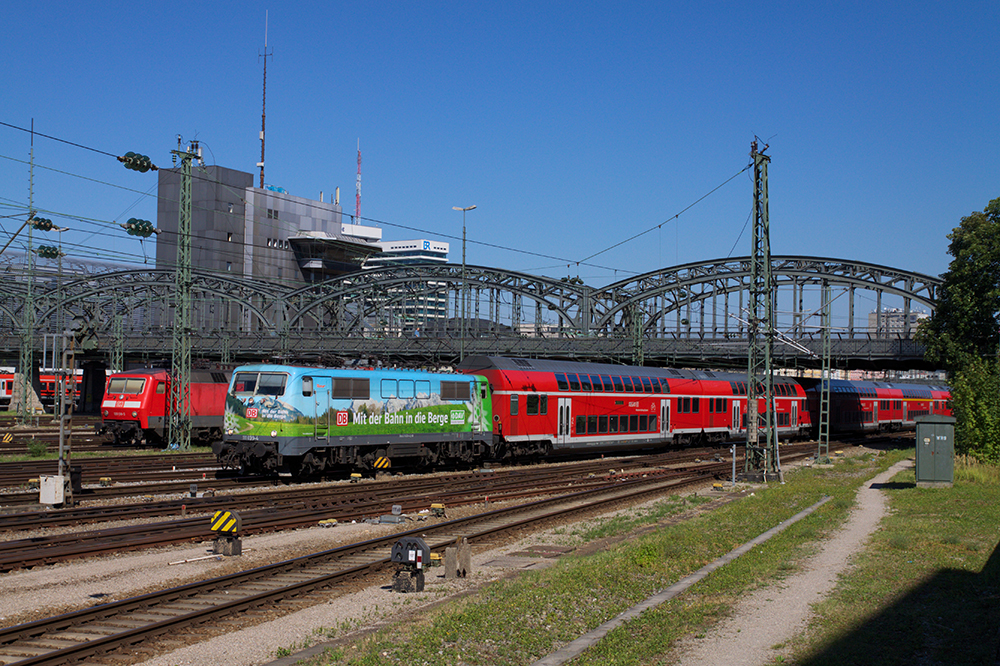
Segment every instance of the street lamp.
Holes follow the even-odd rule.
[[[461,294],[462,298],[461,309],[460,358],[461,363],[464,359],[464,354],[466,322],[466,222],[465,217],[467,212],[476,208],[476,205],[465,207],[457,207],[453,206],[453,210],[459,211],[463,212],[462,262],[462,268],[461,277],[462,281]]]

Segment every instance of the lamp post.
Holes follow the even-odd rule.
[[[476,205],[465,207],[457,207],[453,206],[453,210],[459,211],[463,212],[462,262],[462,268],[461,277],[462,281],[461,290],[461,296],[462,300],[461,307],[460,358],[460,364],[464,359],[464,354],[466,323],[466,222],[465,217],[467,212],[476,208]]]

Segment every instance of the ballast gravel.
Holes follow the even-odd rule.
[[[0,626],[7,626],[207,578],[398,531],[398,526],[357,523],[244,537],[241,558],[207,558],[212,545],[205,543],[97,558],[0,575]],[[445,582],[441,569],[428,569],[426,591],[413,594],[394,594],[386,581],[279,618],[234,631],[142,661],[138,656],[132,662],[147,666],[209,665],[257,666],[320,642],[398,620],[423,608],[527,568],[544,566],[551,561],[507,556],[532,545],[566,542],[566,528],[558,532],[534,534],[517,543],[474,555],[469,577]],[[885,499],[872,485],[886,480],[912,462],[901,463],[876,477],[858,492],[858,504],[844,528],[820,546],[818,554],[802,563],[800,573],[771,587],[763,588],[733,609],[733,613],[703,638],[685,638],[664,660],[680,666],[719,664],[753,666],[774,663],[781,653],[773,648],[800,633],[809,621],[811,605],[827,595],[855,552],[863,545],[885,512]]]

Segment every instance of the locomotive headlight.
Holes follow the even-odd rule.
[[[273,437],[277,436],[277,432],[276,430],[272,430],[271,432],[271,436]]]
[[[108,409],[103,411],[103,416],[106,417],[108,417],[109,413]]]
[[[138,412],[137,411],[133,411],[132,413],[132,417],[134,418],[138,416]]]

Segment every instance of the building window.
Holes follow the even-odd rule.
[[[232,238],[233,234],[230,232],[228,233],[227,234],[227,242],[232,242]]]
[[[232,264],[231,262],[227,262],[226,264],[226,268],[227,272],[231,272],[232,270]]]

